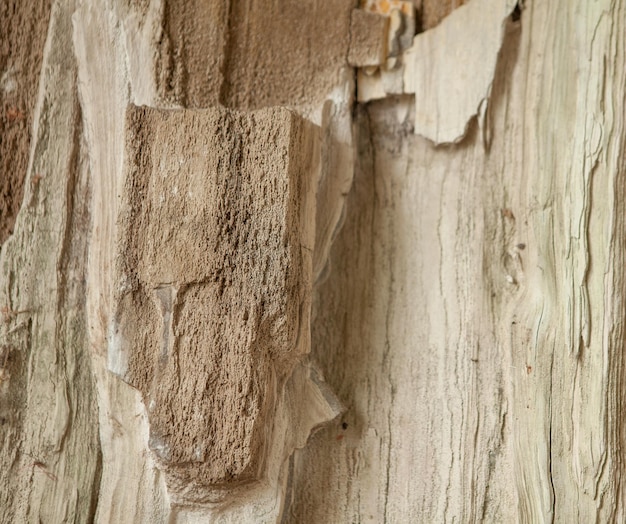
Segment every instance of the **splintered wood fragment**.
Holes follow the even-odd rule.
[[[319,153],[317,128],[286,109],[267,109],[245,114],[225,109],[167,111],[141,107],[129,107],[126,123],[126,179],[120,217],[116,325],[109,350],[109,367],[142,392],[150,421],[149,445],[165,475],[170,492],[188,502],[206,501],[207,489],[256,480],[262,476],[278,393],[295,364],[309,351],[309,319],[312,272],[311,250],[314,242],[314,194]]]
[[[350,44],[348,56],[348,61],[350,65],[357,67],[376,66],[384,63],[387,53],[387,42],[389,26],[389,17],[375,13],[368,12],[361,9],[355,9],[352,11],[350,31]]]

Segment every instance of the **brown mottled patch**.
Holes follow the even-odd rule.
[[[352,12],[352,18],[350,32],[351,39],[348,57],[348,62],[355,67],[374,66],[382,64],[386,58],[387,36],[389,24],[389,17],[375,13],[368,12],[361,9],[354,9]]]
[[[22,201],[31,140],[30,133],[40,74],[43,52],[50,16],[50,0],[33,2],[16,0],[0,0],[0,245],[10,236]]]
[[[469,2],[469,0],[419,0],[417,3],[418,12],[418,16],[421,23],[421,30],[426,30],[436,26],[455,9]]]
[[[228,36],[228,24],[229,2],[221,1],[190,0],[182,2],[164,0],[163,37],[158,47],[157,78],[160,95],[169,102],[192,108],[209,107],[217,104],[223,79],[224,53]]]
[[[118,273],[117,353],[109,353],[119,367],[114,370],[143,393],[150,422],[150,447],[165,475],[171,492],[187,501],[200,502],[211,487],[256,480],[262,475],[280,386],[309,344],[300,344],[303,329],[308,329],[312,275],[311,245],[313,240],[311,212],[314,192],[313,176],[319,152],[317,128],[286,109],[278,108],[242,113],[222,108],[168,111],[140,107],[127,110],[127,178],[119,222],[120,234]]]
[[[207,2],[200,0],[181,2],[166,0],[164,12],[164,36],[160,44],[157,81],[160,94],[170,102],[187,107],[210,107],[218,102],[228,107],[243,109],[252,109],[273,106],[313,106],[322,102],[339,82],[342,68],[347,66],[351,16],[354,0],[336,0],[331,8],[326,0],[283,2],[270,2],[255,0],[232,0],[228,2]]]

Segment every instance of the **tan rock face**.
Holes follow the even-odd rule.
[[[265,451],[272,427],[272,412],[280,386],[308,346],[300,343],[300,334],[308,331],[311,283],[312,207],[317,136],[317,129],[286,109],[269,109],[245,114],[223,109],[170,111],[133,107],[128,110],[125,167],[127,174],[119,223],[118,296],[117,331],[109,354],[110,366],[143,393],[150,420],[150,445],[173,490],[199,490],[191,498],[197,500],[203,487],[250,481],[262,477]]]

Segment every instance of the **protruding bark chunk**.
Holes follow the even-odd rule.
[[[127,174],[119,223],[118,312],[109,354],[113,369],[143,393],[150,420],[150,446],[174,493],[185,491],[186,500],[203,501],[206,488],[258,479],[263,473],[265,451],[271,437],[273,409],[282,384],[294,365],[308,350],[311,273],[311,249],[314,238],[314,195],[318,156],[316,128],[286,109],[268,109],[245,114],[224,109],[167,111],[133,106],[128,110],[125,166]]]
[[[350,33],[351,37],[348,58],[350,65],[358,67],[375,66],[382,64],[386,60],[389,22],[389,17],[359,9],[354,9],[352,12]]]

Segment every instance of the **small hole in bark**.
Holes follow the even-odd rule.
[[[342,429],[345,430],[348,428],[348,424],[347,422],[343,422],[342,425]]]

